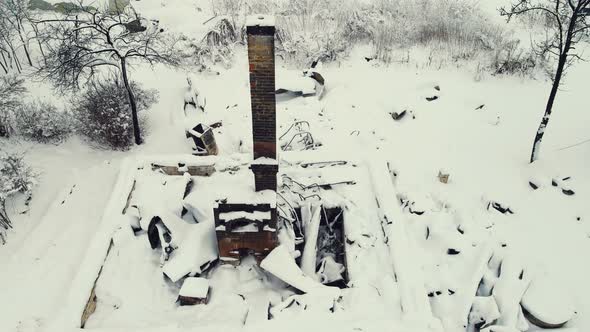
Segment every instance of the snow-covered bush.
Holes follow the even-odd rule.
[[[73,101],[74,107],[74,116],[76,120],[76,129],[79,134],[84,136],[92,143],[114,149],[126,149],[133,145],[133,129],[132,118],[127,91],[119,80],[113,79],[108,81],[96,81],[89,84],[88,88]],[[157,101],[157,91],[143,89],[137,82],[130,82],[137,102],[138,111],[144,111]]]
[[[213,8],[215,15],[227,17],[236,32],[244,30],[245,16],[253,14],[271,14],[276,17],[277,37],[277,54],[289,63],[301,67],[305,67],[315,60],[334,61],[346,55],[354,45],[370,43],[373,47],[373,57],[387,63],[392,61],[392,50],[408,49],[417,46],[435,50],[439,57],[445,57],[453,61],[473,59],[478,53],[490,53],[506,44],[505,31],[488,20],[477,4],[467,0],[382,0],[370,2],[361,2],[353,0],[277,0],[273,1],[261,0],[221,0],[215,2]],[[227,48],[228,43],[222,43],[219,48]],[[209,48],[206,53],[218,55]]]
[[[367,11],[367,17],[371,18],[367,21],[367,25],[370,30],[369,38],[371,42],[373,51],[373,57],[385,63],[388,63],[392,61],[392,52],[395,47],[399,47],[408,44],[409,40],[410,27],[404,21],[399,19],[400,14],[398,12],[380,11]]]
[[[221,18],[209,31],[201,41],[191,41],[188,47],[191,51],[188,57],[197,60],[197,64],[203,68],[207,68],[213,65],[220,64],[228,68],[232,61],[234,45],[241,39],[240,33],[230,20],[226,18]]]
[[[242,29],[244,24],[236,24],[233,18],[229,16],[223,15],[212,19],[209,23],[209,28],[204,37],[200,39],[196,39],[191,36],[182,35],[178,38],[183,47],[178,47],[181,53],[179,58],[184,58],[184,62],[188,65],[197,66],[199,71],[206,71],[211,70],[214,65],[221,65],[227,68],[231,66],[235,45],[242,42],[244,35]]]
[[[215,1],[213,8],[215,15],[228,17],[233,24],[234,29],[242,41],[246,16],[256,14],[273,14],[276,18],[277,36],[276,53],[289,63],[299,66],[307,66],[314,60],[335,61],[343,53],[350,49],[351,43],[368,34],[368,30],[358,23],[358,12],[353,8],[354,1],[320,0],[302,0],[280,1],[253,0],[249,1],[229,0]]]
[[[227,17],[221,17],[215,24],[208,32],[205,36],[203,41],[210,46],[228,46],[236,42],[239,38],[239,34],[233,22]]]
[[[38,99],[37,101],[23,103],[17,110],[15,123],[18,134],[26,138],[42,143],[57,143],[61,142],[70,135],[73,129],[72,118],[70,112],[58,110],[56,106],[47,101]]]
[[[526,51],[520,48],[518,41],[514,41],[507,44],[505,47],[499,48],[493,54],[490,66],[493,74],[500,75],[505,74],[526,76],[531,75],[538,65],[542,66],[545,62],[534,53],[530,51]]]
[[[280,14],[277,17],[277,35],[278,43],[277,48],[280,54],[288,61],[300,67],[304,67],[317,60],[327,62],[336,60],[347,52],[352,44],[352,39],[357,38],[356,34],[345,34],[352,32],[348,29],[353,24],[352,19],[355,12],[352,2],[346,1],[322,0],[314,1],[302,0],[288,1],[280,10]]]
[[[15,128],[15,112],[21,103],[22,97],[26,90],[23,85],[24,84],[24,80],[15,76],[4,76],[0,78],[0,137],[7,137],[11,135]]]
[[[323,62],[335,61],[349,49],[346,40],[337,26],[332,23],[325,25],[323,29],[319,29],[319,22],[324,20],[333,20],[330,18],[323,18],[319,15],[311,18],[310,22],[314,21],[312,29],[303,27],[304,22],[297,17],[289,16],[280,17],[278,21],[282,23],[277,31],[277,49],[279,54],[288,62],[300,67],[304,67],[308,66],[314,61],[319,60]]]
[[[376,57],[382,60],[387,60],[390,48],[407,48],[418,46],[434,49],[453,60],[467,60],[472,58],[479,52],[489,52],[505,42],[505,32],[498,26],[488,21],[485,15],[475,3],[464,0],[385,0],[377,2],[367,10],[365,15],[370,18],[367,23],[372,31],[371,39]]]
[[[0,244],[5,244],[5,232],[12,227],[11,221],[6,210],[6,202],[9,197],[18,193],[24,194],[30,197],[32,188],[35,181],[35,177],[33,172],[25,163],[21,154],[7,153],[0,151]]]

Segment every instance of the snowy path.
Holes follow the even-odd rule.
[[[63,298],[68,292],[68,286],[76,272],[89,241],[99,225],[106,202],[109,197],[119,166],[106,164],[91,168],[79,176],[69,179],[69,183],[60,194],[53,196],[54,200],[42,219],[22,243],[22,247],[11,256],[4,256],[0,278],[0,284],[4,286],[0,290],[0,302],[3,309],[0,313],[0,331],[10,331],[16,326],[32,327],[43,325],[63,304]]]

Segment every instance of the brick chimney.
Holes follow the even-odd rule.
[[[251,166],[255,179],[256,191],[277,189],[277,182],[276,175],[278,171],[278,164],[276,148],[276,112],[274,35],[275,31],[274,18],[262,15],[256,15],[248,18],[247,23],[248,56],[249,64],[252,120],[254,161]]]

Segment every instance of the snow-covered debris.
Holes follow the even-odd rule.
[[[431,307],[427,299],[424,282],[419,271],[420,267],[419,259],[422,255],[412,255],[411,259],[407,254],[403,254],[408,252],[417,253],[421,250],[416,248],[409,239],[409,233],[406,227],[406,222],[401,210],[396,201],[397,194],[391,184],[385,179],[389,179],[389,173],[385,164],[378,161],[373,161],[370,166],[372,181],[378,203],[381,208],[381,216],[386,220],[387,226],[385,230],[388,237],[392,263],[401,288],[401,302],[404,313],[411,320],[420,320],[429,324],[433,319]]]
[[[493,325],[495,326],[490,326],[480,331],[483,332],[523,332],[514,327],[506,326],[499,326]]]
[[[292,255],[287,250],[285,246],[280,245],[273,250],[260,264],[261,268],[262,268],[288,284],[306,293],[320,293],[327,297],[336,298],[340,292],[339,288],[325,286],[305,275],[296,264]]]
[[[278,317],[296,319],[301,316],[302,313],[323,315],[337,311],[338,311],[338,305],[337,298],[333,298],[321,293],[307,293],[309,294],[297,295],[292,295],[282,302],[276,305],[269,310],[273,318]]]
[[[212,221],[205,221],[192,225],[186,225],[182,239],[178,244],[178,248],[173,254],[163,268],[163,273],[171,280],[175,282],[190,274],[201,274],[203,270],[209,267],[210,263],[218,258],[217,242]]]
[[[470,311],[468,320],[470,324],[470,328],[474,328],[476,327],[481,328],[489,325],[501,316],[494,298],[491,296],[483,297],[479,296],[474,298],[473,304]]]
[[[498,305],[500,316],[496,324],[515,328],[519,327],[519,316],[521,312],[520,302],[531,281],[528,271],[524,270],[521,260],[513,255],[508,255],[502,259],[500,276],[494,285],[492,293]]]
[[[203,94],[197,88],[192,81],[191,77],[187,77],[187,81],[188,85],[184,97],[184,104],[183,108],[185,117],[194,117],[197,115],[190,112],[195,112],[199,111],[201,112],[205,112],[206,103],[206,99]]]
[[[198,155],[218,155],[218,149],[213,130],[213,128],[209,126],[199,122],[196,126],[188,128],[186,131],[186,136],[192,138],[194,142],[195,146],[193,148],[194,151],[193,154]]]
[[[344,280],[343,275],[346,269],[344,265],[336,262],[332,256],[326,256],[321,260],[319,269],[317,273],[319,275],[321,283],[325,284],[329,284],[338,281]]]
[[[277,94],[292,93],[296,95],[305,96],[310,96],[316,94],[316,81],[310,77],[305,75],[299,71],[281,69],[277,69],[275,88]]]
[[[573,318],[575,311],[571,297],[567,292],[562,289],[563,287],[551,279],[547,276],[540,276],[532,281],[524,293],[521,303],[522,307],[525,311],[525,316],[537,326],[544,328],[556,328],[564,325]]]
[[[248,315],[246,320],[245,325],[261,324],[269,319],[269,312],[273,296],[271,292],[256,292],[258,293],[246,294],[246,301],[248,305]]]
[[[322,208],[320,206],[316,206],[309,220],[304,219],[303,224],[305,240],[305,244],[301,259],[301,269],[305,274],[307,276],[313,279],[316,279],[316,270],[317,262],[316,264],[318,235]]]
[[[450,174],[447,173],[441,170],[438,174],[438,178],[441,183],[448,184],[449,180]]]
[[[173,177],[162,174],[155,173],[150,170],[142,170],[136,179],[134,189],[129,203],[129,207],[136,207],[139,211],[141,218],[141,228],[147,230],[152,218],[163,213],[171,213],[179,217],[181,216],[183,208],[181,201],[185,194],[188,186],[192,181],[191,177],[187,174],[183,176],[177,176]],[[156,191],[160,195],[153,195]]]
[[[314,85],[315,95],[319,98],[317,99],[322,99],[324,95],[326,89],[325,84],[325,80],[323,76],[318,72],[312,69],[306,72],[306,76],[311,78],[314,82],[315,87]]]
[[[321,143],[315,140],[312,134],[311,129],[309,122],[305,121],[294,121],[288,128],[284,133],[282,133],[278,140],[282,151],[289,151],[306,150],[315,149],[321,146]]]
[[[179,296],[182,297],[197,299],[201,299],[203,300],[207,299],[209,292],[209,280],[205,278],[193,277],[189,277],[184,280],[182,287],[179,292]]]

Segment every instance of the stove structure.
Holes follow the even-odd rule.
[[[248,17],[247,26],[248,51],[251,103],[253,143],[253,161],[250,166],[254,176],[254,188],[255,192],[272,191],[274,195],[263,195],[267,200],[252,202],[220,202],[214,210],[215,225],[219,249],[219,255],[222,260],[238,259],[246,255],[254,255],[259,262],[278,245],[276,233],[277,214],[276,205],[277,175],[279,168],[277,153],[275,77],[275,56],[274,39],[275,29],[274,18],[262,15]]]

